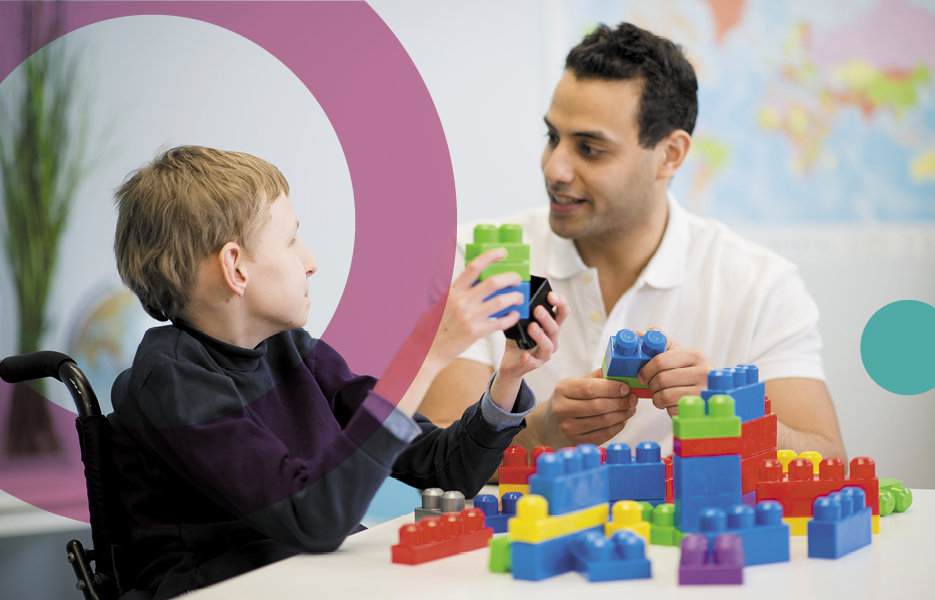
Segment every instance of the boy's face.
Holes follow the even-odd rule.
[[[310,303],[307,278],[317,271],[317,263],[311,251],[297,236],[298,223],[288,196],[282,194],[269,205],[271,217],[256,233],[245,259],[249,280],[244,292],[249,317],[259,327],[275,333],[305,326],[307,322]]]

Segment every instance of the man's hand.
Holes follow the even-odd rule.
[[[667,411],[670,416],[677,414],[677,401],[684,396],[700,396],[702,390],[707,388],[707,374],[714,368],[703,350],[696,348],[685,348],[672,339],[668,339],[667,350],[653,357],[640,371],[637,380],[642,384],[648,384],[654,406]],[[642,337],[646,332],[637,332]]]
[[[623,429],[628,419],[635,414],[637,398],[626,383],[604,379],[599,368],[581,378],[570,377],[559,381],[547,403],[543,406],[539,424],[540,442],[557,449],[564,446],[572,446],[584,443],[600,444],[609,440]]]

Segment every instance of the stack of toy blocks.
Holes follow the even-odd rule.
[[[485,515],[485,521],[487,526],[492,528],[494,533],[505,533],[508,529],[508,520],[516,515],[516,505],[523,494],[518,492],[508,492],[502,496],[500,503],[494,495],[484,494],[476,496],[474,500],[474,507],[483,511]]]
[[[628,444],[618,443],[610,444],[606,450],[606,465],[609,481],[609,502],[624,500],[645,501],[654,506],[666,502],[666,464],[662,461],[660,446],[654,442],[643,442],[637,445],[635,459]]]
[[[651,394],[647,385],[640,384],[637,379],[639,371],[654,356],[665,351],[667,343],[667,337],[659,330],[648,331],[644,337],[638,336],[633,330],[623,329],[609,339],[602,365],[603,378],[627,383],[632,392],[641,398],[650,398]]]
[[[865,505],[866,496],[862,488],[848,486],[837,492],[816,499],[813,508],[814,518],[808,522],[808,557],[813,558],[827,558],[836,559],[871,543],[872,534],[871,509]]]
[[[845,463],[839,458],[833,457],[821,460],[817,475],[810,460],[798,458],[790,462],[787,474],[782,472],[782,464],[777,460],[764,460],[758,471],[757,496],[759,500],[777,500],[783,505],[785,521],[791,525],[793,535],[803,535],[807,529],[807,523],[812,517],[812,509],[816,499],[848,486],[857,486],[863,489],[867,504],[871,509],[872,532],[878,534],[880,509],[879,481],[875,473],[875,462],[868,457],[856,457],[850,463],[850,474],[845,476]]]
[[[497,248],[505,248],[508,254],[504,259],[489,266],[479,275],[479,280],[484,280],[496,274],[507,272],[517,272],[521,279],[520,285],[500,290],[493,295],[499,295],[517,291],[523,293],[524,299],[522,304],[509,307],[493,315],[492,318],[499,318],[515,310],[519,311],[522,319],[529,319],[530,283],[530,253],[528,244],[522,243],[522,227],[514,224],[505,224],[499,227],[487,224],[476,225],[474,232],[474,242],[466,246],[465,261],[468,263],[484,252]]]
[[[745,495],[744,502],[755,507],[756,501],[757,468],[764,458],[777,458],[777,415],[771,413],[769,400],[765,395],[765,384],[758,381],[758,368],[751,364],[741,364],[733,368],[712,370],[708,375],[708,389],[702,391],[701,396],[706,401],[717,395],[727,394],[734,398],[736,416],[740,418],[741,424],[740,446],[738,452],[741,456],[741,492]]]
[[[480,509],[470,508],[458,513],[445,513],[440,516],[427,516],[418,523],[404,525],[400,530],[400,543],[391,547],[391,558],[393,563],[414,565],[486,547],[493,534],[492,528],[485,527],[484,513]]]
[[[720,534],[712,541],[704,534],[694,533],[683,538],[681,542],[681,555],[679,569],[679,585],[718,585],[743,583],[744,551],[744,542],[739,536],[732,534]]]
[[[699,516],[702,510],[711,507],[727,510],[741,502],[741,421],[734,413],[734,402],[732,396],[718,395],[710,398],[707,403],[707,413],[704,399],[696,396],[685,396],[678,401],[678,414],[673,417],[673,426],[675,454],[673,461],[675,512],[675,528],[684,533],[699,531]]]
[[[528,458],[528,454],[525,448],[521,446],[511,446],[504,451],[503,464],[498,470],[498,492],[501,498],[508,492],[518,492],[524,495],[529,495],[528,477],[535,472],[536,458],[543,453],[550,453],[554,451],[549,447],[537,447],[533,449],[531,464]]]

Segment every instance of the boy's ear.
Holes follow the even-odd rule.
[[[228,242],[222,248],[219,253],[218,258],[220,265],[223,279],[231,291],[242,298],[248,281],[248,275],[244,259],[245,255],[244,250],[237,244],[233,242]]]

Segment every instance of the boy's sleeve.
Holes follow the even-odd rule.
[[[325,344],[317,344],[305,362],[329,371],[324,378],[332,407],[344,406],[346,420],[330,441],[318,448],[318,457],[308,460],[295,456],[280,438],[253,418],[255,405],[243,406],[233,382],[222,373],[211,373],[193,365],[175,362],[158,363],[140,393],[140,442],[166,461],[171,468],[202,493],[236,517],[271,538],[305,551],[332,551],[357,527],[374,495],[390,471],[394,460],[420,431],[410,419],[400,418],[394,407],[348,370],[345,363],[330,356],[327,365],[315,363],[315,356]],[[204,406],[204,397],[219,398],[208,411],[200,407],[195,414],[182,415],[171,407]],[[163,399],[174,398],[168,405]]]
[[[501,461],[503,452],[511,443],[515,435],[525,427],[525,416],[535,407],[535,397],[524,381],[518,395],[513,414],[506,413],[494,405],[489,396],[489,387],[480,401],[467,408],[460,419],[446,428],[438,428],[422,415],[416,414],[415,420],[423,432],[396,459],[391,474],[400,481],[421,489],[432,487],[460,491],[468,497],[475,496],[495,472]],[[500,416],[489,421],[484,415],[499,410]]]

